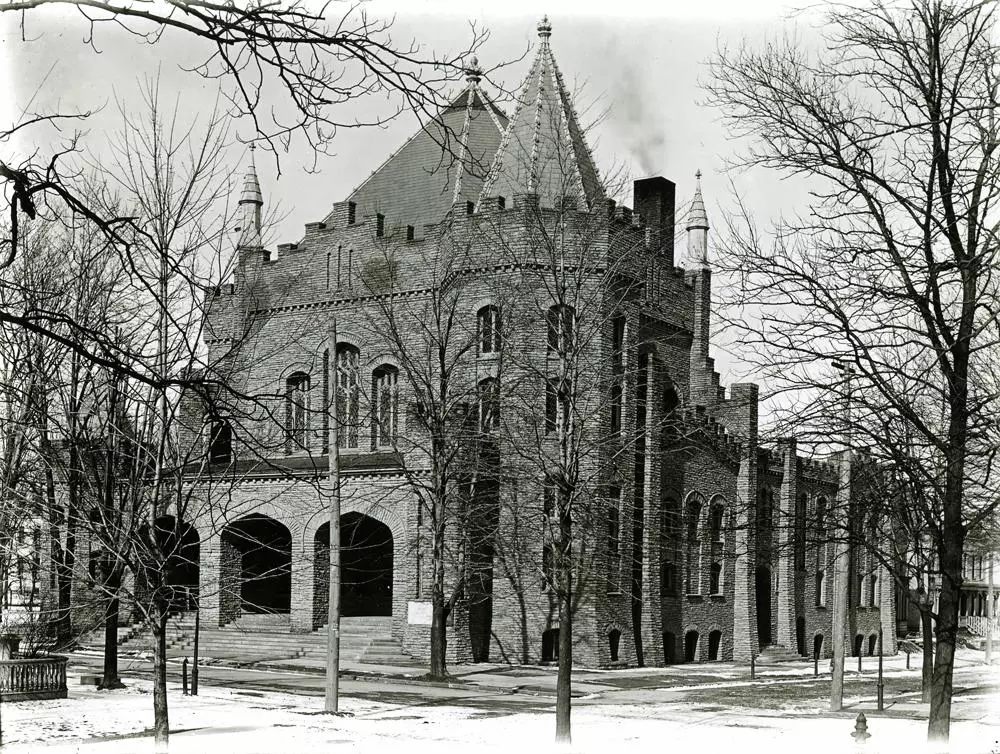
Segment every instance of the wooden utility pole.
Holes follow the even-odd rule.
[[[341,501],[339,455],[338,375],[336,351],[337,341],[336,317],[332,317],[328,338],[328,379],[331,389],[329,397],[328,460],[329,481],[331,486],[329,509],[329,588],[327,642],[327,665],[325,695],[325,712],[333,714],[339,713],[340,621],[340,585],[341,579],[340,558],[340,533]]]
[[[848,546],[847,529],[849,525],[849,514],[852,466],[851,381],[853,370],[850,364],[834,361],[833,366],[844,374],[846,382],[845,433],[844,441],[846,446],[840,466],[840,477],[837,498],[838,503],[834,509],[834,525],[832,529],[835,541],[834,574],[833,582],[834,594],[832,617],[832,678],[830,700],[830,711],[840,711],[843,707],[844,669],[846,653],[845,647],[848,605],[850,551]]]
[[[988,665],[992,663],[992,638],[993,634],[995,613],[994,608],[994,574],[993,570],[994,560],[994,555],[992,549],[988,556],[988,575],[986,639],[985,650],[985,661]]]

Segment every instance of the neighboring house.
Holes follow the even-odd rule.
[[[40,565],[41,541],[41,522],[30,519],[19,523],[13,531],[13,536],[5,537],[3,541],[4,552],[0,558],[0,634],[13,633],[23,637],[34,633],[41,610],[43,573]]]
[[[462,285],[463,321],[475,340],[463,379],[479,404],[477,434],[489,441],[500,417],[532,405],[547,431],[564,421],[558,388],[551,380],[510,395],[489,381],[505,381],[503,349],[543,361],[568,336],[566,322],[593,332],[592,354],[611,391],[588,421],[596,432],[622,438],[617,446],[605,445],[593,461],[602,471],[592,537],[601,574],[588,582],[575,625],[577,662],[594,666],[748,659],[775,645],[800,655],[831,655],[832,547],[822,543],[845,469],[843,457],[824,462],[798,456],[793,438],[770,450],[758,446],[758,386],[747,383],[723,387],[709,355],[712,284],[708,261],[709,224],[699,180],[685,218],[689,267],[681,269],[674,258],[675,184],[659,176],[634,182],[634,209],[609,202],[550,46],[551,27],[543,21],[535,59],[510,118],[490,101],[473,66],[466,87],[439,116],[446,127],[420,130],[296,243],[278,245],[276,255],[260,246],[262,197],[252,160],[241,197],[242,235],[235,277],[212,293],[208,342],[210,361],[226,361],[241,392],[273,396],[268,410],[193,408],[220,482],[204,492],[220,501],[189,522],[191,566],[175,577],[200,594],[202,626],[312,633],[326,623],[329,404],[336,393],[342,483],[344,616],[381,618],[385,630],[416,658],[428,655],[430,555],[427,523],[406,481],[423,463],[418,451],[401,449],[421,407],[389,345],[373,334],[379,274],[392,281],[393,295],[417,300],[440,282],[433,274],[448,262],[448,285]],[[524,549],[516,559],[489,549],[477,553],[488,589],[458,601],[450,622],[447,652],[452,660],[548,661],[555,658],[557,618],[549,591],[543,522],[550,512],[545,479],[526,475],[498,482],[485,497],[496,542],[508,541],[517,526]],[[525,271],[547,265],[531,242],[533,221],[551,222],[568,249],[580,248],[582,218],[604,217],[600,233],[585,242],[618,264],[615,280],[629,295],[604,291],[614,306],[603,323],[569,320],[565,310],[536,311],[547,294],[542,285],[525,291]],[[851,647],[873,654],[880,628],[888,651],[895,649],[894,594],[874,560],[856,555],[849,582]],[[327,338],[335,314],[338,341],[330,354]],[[514,502],[532,516],[511,517]],[[605,270],[595,284],[611,286]],[[498,439],[496,453],[512,456]]]
[[[966,629],[971,636],[980,639],[991,633],[994,639],[1000,639],[1000,591],[996,587],[997,574],[995,570],[1000,563],[1000,548],[971,541],[963,558],[962,584],[959,611],[959,629]]]

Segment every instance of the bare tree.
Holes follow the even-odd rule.
[[[414,253],[391,242],[382,244],[382,249],[361,272],[362,285],[372,297],[371,313],[358,318],[398,365],[398,372],[377,376],[371,394],[373,446],[393,449],[400,457],[405,488],[415,496],[420,524],[415,547],[421,549],[425,532],[430,548],[432,614],[429,673],[432,678],[446,678],[446,642],[448,617],[465,591],[467,558],[489,535],[486,530],[476,537],[470,530],[470,505],[482,498],[496,471],[491,464],[491,429],[499,417],[490,415],[493,396],[482,395],[475,376],[475,360],[485,336],[474,327],[475,313],[469,311],[471,295],[463,273],[470,263],[446,218],[437,242],[427,254]],[[401,282],[418,275],[423,284],[416,294]],[[399,402],[408,407],[400,431]]]
[[[998,191],[995,4],[913,0],[902,5],[879,2],[867,7],[832,6],[818,51],[792,41],[773,42],[762,49],[721,50],[714,56],[708,90],[735,135],[749,139],[742,164],[809,178],[809,215],[778,223],[770,244],[746,213],[733,222],[723,265],[737,277],[728,303],[743,308],[744,316],[733,320],[750,359],[758,361],[779,391],[794,397],[785,405],[822,440],[830,438],[831,420],[850,402],[851,436],[843,444],[866,451],[919,492],[908,509],[934,548],[941,579],[928,736],[932,739],[948,739],[964,533],[996,505],[988,485],[993,473],[996,324],[996,236],[991,215]],[[852,366],[851,380],[834,376],[826,366],[834,358]]]
[[[452,54],[437,54],[414,41],[401,43],[392,37],[390,21],[369,16],[364,6],[344,0],[329,0],[318,6],[298,0],[286,3],[237,5],[211,2],[169,2],[161,6],[123,2],[63,0],[18,0],[0,3],[0,12],[18,16],[24,39],[32,38],[35,15],[48,6],[77,11],[83,25],[84,43],[97,52],[102,41],[119,33],[154,46],[162,40],[183,40],[196,54],[188,70],[222,85],[232,117],[249,120],[255,139],[266,145],[275,158],[298,136],[317,156],[326,152],[341,129],[383,125],[401,113],[413,113],[426,122],[434,118],[445,103],[443,88],[463,76],[465,62],[489,36],[472,23],[468,46]],[[0,171],[10,224],[0,246],[0,269],[9,265],[16,252],[23,219],[48,218],[62,206],[89,218],[119,243],[128,240],[120,229],[130,223],[127,216],[106,214],[89,203],[76,184],[76,173],[65,158],[77,150],[77,134],[49,155],[7,156],[0,161]],[[0,141],[49,124],[68,126],[89,116],[88,112],[26,112],[0,132]],[[446,150],[455,148],[457,135],[444,130],[433,135]],[[370,118],[358,118],[358,105],[374,103]]]

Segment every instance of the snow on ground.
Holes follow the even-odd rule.
[[[342,697],[341,709],[349,715],[334,717],[322,714],[323,698],[284,693],[203,686],[199,697],[182,696],[176,683],[170,686],[171,753],[362,751],[448,752],[534,750],[550,747],[554,732],[554,713],[492,711],[456,706],[385,703]],[[648,702],[624,704],[581,703],[573,711],[574,752],[639,751],[667,752],[703,751],[782,752],[926,752],[925,706],[911,705],[913,718],[868,716],[871,738],[863,749],[851,739],[855,713],[833,718],[816,706],[770,711],[687,701],[675,686],[658,698],[656,690],[648,690]],[[145,730],[152,725],[152,694],[149,680],[128,679],[125,691],[103,692],[90,687],[72,686],[70,699],[28,703],[7,703],[3,707],[4,754],[50,753],[111,754],[153,752],[152,740]],[[1000,754],[1000,692],[993,688],[978,687],[957,701],[967,719],[953,723],[951,752]]]

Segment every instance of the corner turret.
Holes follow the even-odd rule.
[[[688,216],[686,228],[688,235],[688,249],[689,259],[703,269],[708,268],[708,237],[709,225],[702,194],[700,179],[702,175],[700,169],[696,174],[696,188]]]

